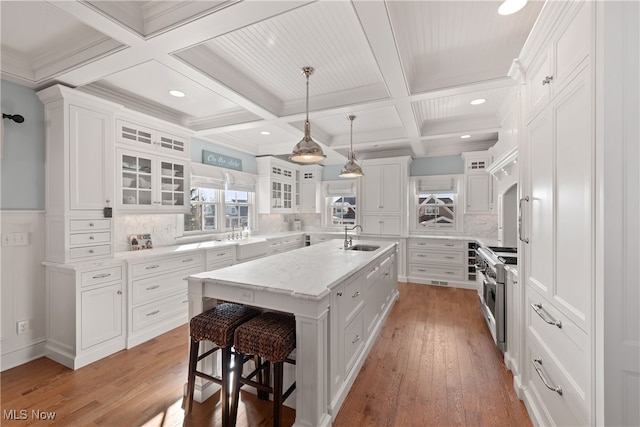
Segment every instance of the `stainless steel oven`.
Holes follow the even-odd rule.
[[[487,324],[495,343],[501,351],[505,351],[506,347],[506,292],[508,291],[505,287],[506,277],[505,266],[511,264],[517,264],[517,248],[491,247],[481,247],[476,250],[477,255],[476,274],[480,304],[484,316]]]

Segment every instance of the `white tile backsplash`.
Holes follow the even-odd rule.
[[[260,214],[258,217],[258,229],[259,233],[267,234],[280,232],[293,231],[293,221],[297,219],[301,221],[302,230],[305,231],[321,229],[321,218],[320,214],[291,214],[287,215],[283,214]]]
[[[172,245],[176,244],[176,230],[178,218],[182,219],[182,215],[162,214],[156,215],[128,215],[118,216],[114,218],[115,237],[115,252],[129,251],[128,235],[139,234],[150,233],[154,247],[159,247]]]
[[[487,237],[498,238],[498,215],[464,215],[463,221],[464,231],[464,235],[482,237]]]

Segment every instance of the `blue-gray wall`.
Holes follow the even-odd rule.
[[[429,157],[412,159],[413,160],[410,166],[410,176],[440,175],[455,174],[464,174],[464,159],[459,155],[451,155],[449,156]]]
[[[26,120],[20,124],[8,119],[3,119],[4,136],[3,134],[0,170],[0,209],[13,210],[43,210],[45,206],[44,178],[45,152],[44,106],[36,95],[34,90],[2,80],[0,83],[1,113],[22,115]]]
[[[244,172],[257,174],[257,163],[254,156],[249,154],[238,151],[228,148],[206,141],[195,138],[192,138],[190,144],[191,156],[191,160],[195,162],[202,163],[202,150],[210,151],[227,156],[233,157],[242,160],[242,169]]]

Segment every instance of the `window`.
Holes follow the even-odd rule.
[[[436,176],[412,177],[411,182],[414,196],[410,218],[410,229],[415,232],[450,231],[457,231],[462,230],[462,216],[459,210],[458,201],[460,196],[458,188],[461,181],[457,175],[439,175]]]
[[[356,184],[355,180],[343,180],[337,181],[326,181],[322,183],[322,187],[324,204],[323,214],[322,212],[324,226],[329,227],[341,227],[345,225],[356,225],[357,213]]]
[[[340,225],[355,224],[356,218],[356,196],[342,196],[338,197],[334,196],[328,196],[329,202],[331,221],[330,225]]]
[[[217,224],[217,219],[216,214],[218,210],[217,205],[219,198],[217,193],[221,190],[196,187],[191,189],[191,209],[190,213],[184,215],[184,232],[205,231],[215,231],[218,229]]]
[[[418,207],[417,218],[418,226],[427,228],[446,229],[455,229],[456,195],[449,193],[417,193],[418,203]]]
[[[239,229],[250,226],[251,208],[251,202],[252,198],[250,193],[246,191],[227,190],[224,191],[225,199],[225,215],[226,219],[225,223],[227,229]]]

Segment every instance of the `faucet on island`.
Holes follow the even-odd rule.
[[[345,226],[345,230],[344,249],[345,249],[352,245],[352,238],[351,236],[347,236],[347,233],[349,230],[347,226]],[[350,230],[354,230],[359,227],[361,232],[363,232],[363,229],[361,225],[355,225],[355,226],[350,229]]]

